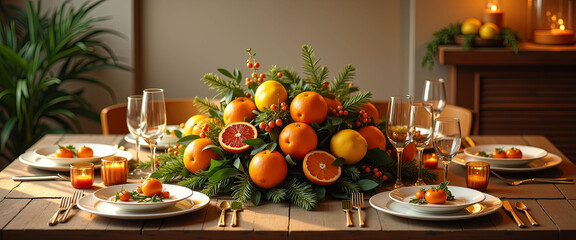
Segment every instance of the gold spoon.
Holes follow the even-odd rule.
[[[225,212],[231,207],[229,202],[227,201],[222,201],[219,206],[219,208],[221,211],[220,220],[219,218],[218,226],[222,227],[226,225],[225,222]]]
[[[528,211],[528,209],[526,205],[521,202],[516,202],[516,207],[519,211],[523,211],[526,215],[531,224],[531,225],[535,226],[539,225],[539,223],[535,221],[531,215]]]

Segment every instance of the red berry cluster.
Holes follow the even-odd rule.
[[[367,113],[363,110],[362,109],[359,113],[359,115],[357,121],[355,123],[357,127],[361,126],[370,122],[370,119]]]
[[[377,168],[376,167],[372,168],[371,166],[361,165],[361,169],[363,170],[367,173],[373,173],[376,178],[380,178],[384,181],[388,180],[387,179],[387,176],[384,174]]]
[[[167,152],[170,153],[174,154],[175,156],[178,155],[183,148],[183,145],[179,144],[175,144],[175,145],[167,149]],[[156,161],[157,163],[157,158]]]
[[[327,90],[329,89],[329,82],[328,81],[324,81],[322,87],[323,88]]]
[[[247,62],[246,66],[251,69],[252,69],[253,73],[252,71],[251,77],[246,77],[245,82],[246,80],[245,85],[248,86],[256,81],[260,82],[261,83],[265,80],[263,79],[267,76],[263,73],[259,74],[257,72],[258,68],[259,70],[260,64],[255,60],[254,56],[257,54],[251,52],[251,49],[247,49],[247,51],[249,55],[249,59],[245,62]]]
[[[206,134],[209,130],[208,123],[204,123],[204,124],[201,130],[202,130],[201,134],[200,132],[199,135],[201,138],[206,138]]]
[[[269,132],[276,126],[282,126],[283,122],[281,118],[280,119],[279,116],[268,122],[260,122],[259,127],[261,129],[267,131],[265,132]],[[282,102],[280,105],[280,110],[285,112],[288,110],[285,102]],[[278,111],[279,109],[277,105],[278,104],[273,104],[270,106],[270,110],[274,111]]]
[[[338,105],[336,108],[328,107],[328,111],[333,115],[337,117],[341,116],[345,117],[349,114],[347,110],[343,110],[343,109],[342,105]]]

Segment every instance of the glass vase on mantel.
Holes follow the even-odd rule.
[[[552,45],[574,44],[574,26],[573,22],[574,0],[532,0],[529,6],[531,10],[529,26],[532,28],[533,39],[534,43]]]

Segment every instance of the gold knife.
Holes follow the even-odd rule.
[[[518,227],[523,228],[527,226],[523,223],[523,222],[516,214],[514,210],[510,204],[508,200],[502,200],[502,202],[504,209],[511,213],[512,216],[516,223],[517,223]]]

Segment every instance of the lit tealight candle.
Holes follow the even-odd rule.
[[[438,164],[438,160],[437,157],[435,153],[430,153],[432,154],[426,154],[424,159],[424,167],[429,168],[437,168]]]
[[[71,185],[75,188],[83,189],[86,188],[90,188],[93,186],[94,178],[94,164],[87,162],[79,162],[75,163],[72,163],[70,167]]]
[[[466,162],[466,183],[468,188],[472,188],[481,191],[486,190],[489,182],[490,165],[489,163],[478,161]]]
[[[499,28],[503,28],[503,13],[499,6],[497,1],[488,1],[487,6],[483,15],[483,22],[486,23],[492,23],[496,24]]]
[[[102,159],[101,173],[103,184],[107,186],[111,185],[120,184],[126,183],[128,174],[127,159],[123,157],[115,156],[111,156]]]

